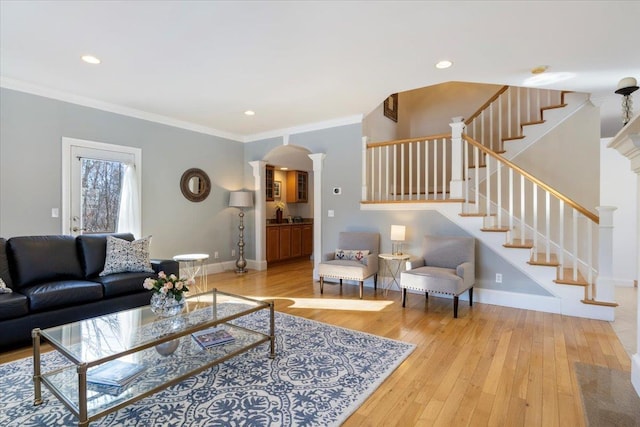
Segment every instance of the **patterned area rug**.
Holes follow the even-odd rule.
[[[346,420],[408,356],[415,349],[414,345],[342,328],[294,316],[276,312],[276,359],[268,359],[268,344],[264,344],[250,351],[91,423],[92,426],[336,426]],[[32,358],[27,358],[0,366],[0,392],[2,403],[0,414],[0,426],[76,426],[77,419],[43,386],[43,405],[33,407]],[[235,321],[239,325],[267,332],[268,311],[261,311]],[[42,356],[44,371],[61,365],[61,356],[54,351]]]

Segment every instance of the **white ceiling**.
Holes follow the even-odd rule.
[[[620,78],[631,76],[640,79],[640,1],[493,1],[392,2],[388,1],[260,1],[14,1],[0,0],[0,83],[5,87],[33,92],[170,123],[243,141],[294,132],[309,124],[349,122],[374,110],[389,94],[450,81],[522,85],[534,66],[549,65],[549,72],[574,73],[575,77],[546,87],[592,93],[592,101],[601,107],[603,121],[602,136],[613,136],[620,128],[621,97],[613,93]],[[81,62],[80,55],[88,53],[98,56],[103,63],[95,67]],[[436,70],[434,64],[445,57],[455,63],[449,70]],[[251,108],[257,115],[248,118],[242,112]]]

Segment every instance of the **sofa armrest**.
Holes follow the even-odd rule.
[[[423,258],[415,257],[411,257],[410,259],[406,261],[405,270],[406,271],[408,271],[419,267],[423,267],[425,265],[425,261]]]
[[[470,262],[465,262],[459,265],[458,265],[456,269],[456,273],[459,277],[463,278],[464,283],[467,285],[473,285],[475,282],[475,271],[474,264]]]
[[[378,255],[376,254],[368,254],[362,261],[363,264],[369,267],[369,270],[372,271],[377,272],[378,270]]]
[[[179,277],[179,264],[177,261],[171,260],[156,259],[152,259],[151,262],[152,267],[155,273],[159,273],[160,271],[164,271],[167,275],[174,274]]]
[[[330,261],[335,259],[335,253],[333,252],[329,253],[325,253],[322,258],[322,261]]]

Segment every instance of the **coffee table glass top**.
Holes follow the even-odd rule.
[[[81,414],[85,403],[81,396],[86,396],[86,413],[89,420],[97,418],[115,409],[199,372],[210,366],[235,356],[270,339],[268,327],[251,330],[228,322],[259,310],[273,308],[270,303],[215,291],[187,297],[185,311],[180,315],[169,318],[159,318],[146,306],[42,330],[40,334],[68,359],[52,371],[41,373],[42,379],[57,396],[76,414]],[[79,388],[84,387],[78,376],[80,366],[92,367],[113,359],[138,364],[144,368],[141,374],[127,386],[117,389],[86,383],[86,395]],[[235,338],[231,342],[205,349],[196,342],[190,333],[215,325],[228,331]]]
[[[148,345],[156,345],[163,334],[167,341],[171,335],[187,331],[202,329],[202,325],[221,323],[257,310],[268,307],[268,303],[216,291],[186,297],[186,307],[182,314],[169,318],[159,318],[146,306],[114,313],[42,330],[41,335],[75,362],[91,364],[114,355],[122,355]]]

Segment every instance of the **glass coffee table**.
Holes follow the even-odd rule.
[[[139,400],[266,342],[270,342],[269,357],[275,358],[274,305],[272,301],[262,301],[222,292],[215,290],[186,298],[186,307],[183,313],[169,318],[161,318],[152,313],[149,305],[42,330],[33,329],[34,405],[42,403],[41,384],[45,385],[78,419],[78,426],[87,426],[90,422]],[[127,385],[116,389],[87,381],[87,370],[115,360],[139,366],[143,370]],[[233,336],[233,341],[207,348],[202,347],[190,334],[215,326],[225,330]],[[62,355],[66,363],[54,370],[42,373],[40,339],[44,339]],[[261,310],[269,310],[268,322],[261,322],[267,330],[261,331],[239,326],[229,322]]]

